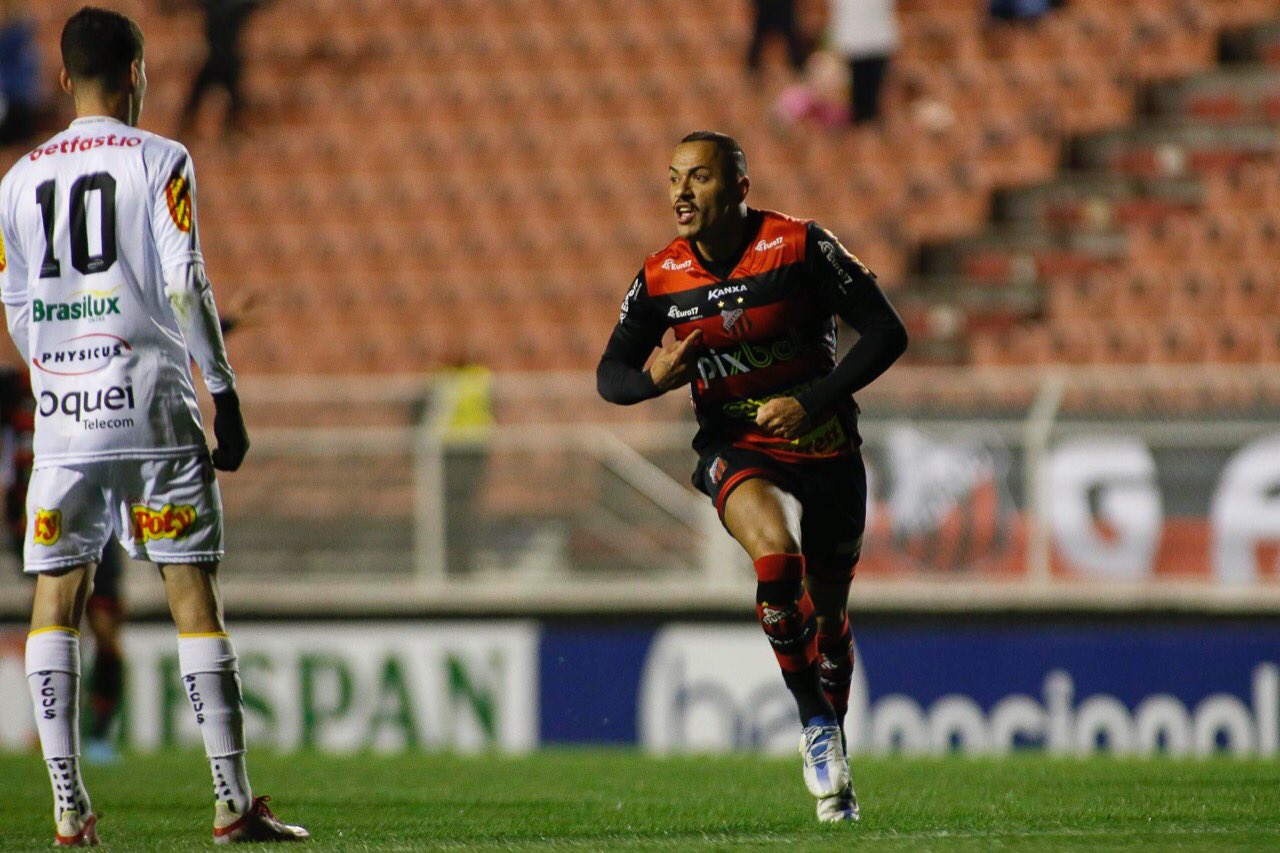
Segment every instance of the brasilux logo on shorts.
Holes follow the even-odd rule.
[[[166,504],[157,510],[142,504],[133,504],[131,508],[134,538],[140,544],[163,539],[180,539],[187,535],[197,518],[197,512],[194,506]]]
[[[38,298],[32,301],[32,322],[63,321],[84,319],[91,320],[98,320],[108,316],[120,314],[119,297],[107,295],[115,291],[88,291],[76,301],[63,303],[53,302],[46,302]]]
[[[62,512],[58,509],[38,509],[34,517],[33,532],[33,542],[38,545],[51,546],[59,541],[61,533]]]

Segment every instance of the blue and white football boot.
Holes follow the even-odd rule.
[[[800,750],[803,761],[803,775],[807,789],[815,798],[824,799],[839,796],[851,786],[848,762],[844,751],[841,729],[834,719],[825,717],[814,717],[802,731]]]

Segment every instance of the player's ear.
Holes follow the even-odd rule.
[[[59,77],[59,82],[62,89],[66,94],[70,95],[74,94],[72,81],[71,77],[66,69],[62,67]]]
[[[737,179],[737,183],[739,194],[739,201],[745,201],[749,192],[751,183],[750,178],[746,175],[740,175]]]

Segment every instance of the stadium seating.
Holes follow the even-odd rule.
[[[1280,41],[1270,0],[1074,0],[1035,25],[991,24],[983,0],[900,0],[904,42],[886,94],[886,120],[880,128],[837,132],[777,125],[768,116],[786,75],[776,54],[754,83],[740,69],[747,28],[745,3],[605,0],[301,0],[270,5],[250,25],[247,39],[250,133],[234,142],[221,139],[214,108],[188,142],[200,167],[201,221],[210,269],[222,295],[258,290],[266,304],[231,345],[242,371],[269,373],[415,372],[475,361],[502,370],[592,367],[626,284],[643,258],[670,237],[662,173],[672,143],[691,128],[716,127],[739,135],[753,161],[754,202],[816,218],[836,230],[896,294],[919,342],[914,359],[987,364],[1274,358],[1280,346],[1257,307],[1277,302],[1274,263],[1280,253],[1274,128],[1280,109]],[[202,51],[198,13],[156,14],[152,4],[121,3],[145,25],[152,87],[145,126],[170,134]],[[78,2],[51,0],[32,5],[52,81],[57,27]],[[1210,300],[1223,306],[1222,334],[1183,328],[1184,309]],[[1213,71],[1225,31],[1237,32],[1249,66]],[[1103,303],[1127,314],[1124,341],[1086,321]],[[955,117],[948,127],[920,123],[922,104]],[[1214,262],[1229,257],[1243,265],[1229,276]]]

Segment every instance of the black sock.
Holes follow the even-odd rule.
[[[819,685],[817,666],[812,664],[807,669],[796,672],[783,672],[783,679],[796,702],[801,724],[807,724],[815,717],[824,716],[835,719],[835,712]]]
[[[99,651],[95,658],[90,677],[90,694],[92,713],[92,719],[89,733],[91,738],[98,739],[106,738],[116,717],[122,693],[123,683],[123,664],[121,658],[113,652]]]

